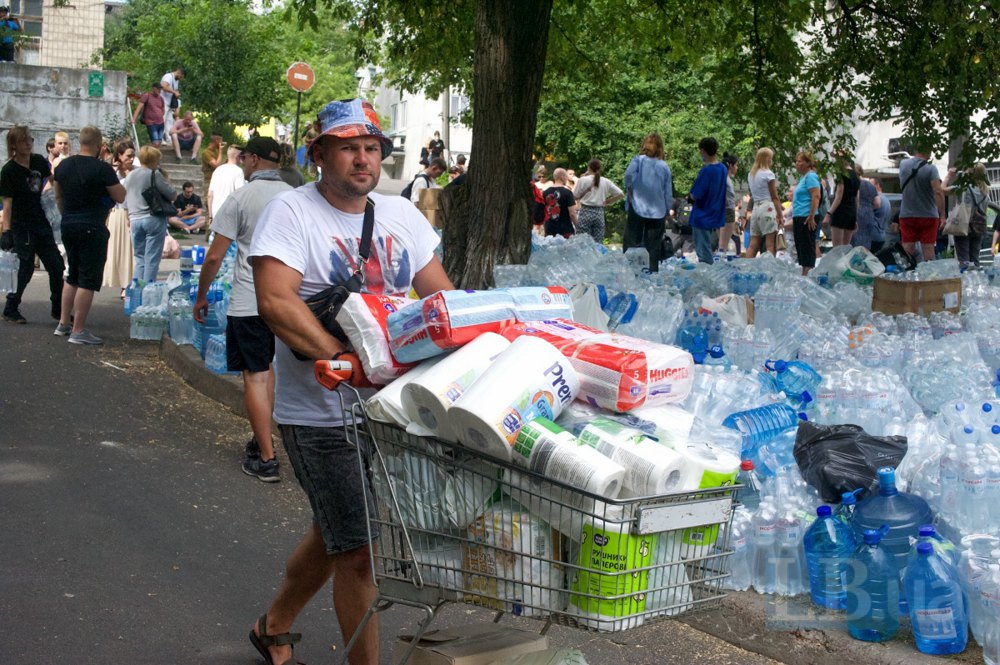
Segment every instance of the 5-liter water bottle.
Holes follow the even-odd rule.
[[[141,299],[142,290],[145,286],[145,282],[135,277],[125,290],[124,307],[124,314],[130,315],[142,304]]]
[[[724,580],[725,588],[741,591],[746,590],[752,585],[751,560],[750,556],[751,548],[751,529],[752,513],[743,506],[737,506],[734,512],[729,545],[734,552],[728,558],[729,577]]]
[[[743,449],[749,451],[756,451],[762,444],[766,443],[782,432],[797,427],[799,416],[795,410],[784,404],[771,404],[730,414],[723,422],[723,426],[739,431],[744,438]]]
[[[917,545],[917,558],[907,567],[903,580],[904,589],[909,605],[909,615],[916,645],[921,652],[936,655],[961,653],[966,648],[968,633],[968,623],[963,593],[952,569],[937,555],[930,542],[922,542]]]
[[[717,344],[710,347],[708,351],[708,355],[704,360],[703,364],[707,366],[717,366],[723,368],[723,371],[727,372],[731,370],[732,364],[724,352],[722,346]]]
[[[822,378],[813,368],[806,363],[799,361],[786,362],[782,360],[767,364],[767,368],[775,373],[775,380],[780,390],[792,399],[801,400],[808,394],[812,398],[816,397]]]
[[[758,593],[767,594],[776,592],[777,588],[776,564],[777,551],[776,542],[778,517],[774,505],[769,501],[763,501],[751,521],[751,553],[753,586]]]
[[[742,505],[752,513],[756,511],[760,504],[760,500],[761,482],[755,470],[754,463],[750,460],[742,460],[739,474],[737,478],[737,483],[744,486],[739,492],[739,500]]]
[[[962,539],[963,550],[960,556],[958,567],[958,578],[961,586],[969,602],[969,621],[973,636],[980,645],[985,645],[987,615],[980,600],[980,591],[985,578],[988,574],[991,561],[991,553],[998,543],[997,538],[984,534],[973,534]]]
[[[916,552],[916,545],[922,542],[929,542],[934,548],[936,554],[956,571],[956,574],[960,558],[958,550],[952,542],[940,534],[932,524],[926,524],[920,526],[917,540],[910,552],[908,556],[908,564],[915,558]]]
[[[899,574],[894,557],[880,545],[882,534],[879,530],[870,529],[864,531],[862,544],[855,551],[853,560],[848,569],[846,601],[848,632],[856,640],[880,642],[890,639],[898,632],[900,615],[899,604]]]
[[[987,573],[983,575],[978,594],[979,611],[983,614],[982,638],[977,638],[983,649],[983,655],[985,662],[989,665],[1000,665],[1000,565],[991,562],[988,567]]]
[[[846,578],[847,568],[855,549],[855,540],[853,532],[849,526],[833,516],[830,506],[824,505],[818,507],[816,511],[817,518],[806,532],[803,542],[808,568],[810,592],[813,602],[822,607],[838,610],[846,608]]]
[[[915,495],[899,492],[895,484],[895,472],[890,466],[878,469],[879,491],[859,502],[855,510],[853,522],[856,538],[860,537],[866,529],[880,529],[884,524],[889,528],[882,540],[882,546],[895,557],[897,567],[901,569],[906,566],[906,561],[910,548],[910,537],[918,537],[919,526],[932,522],[932,513],[925,500]]]

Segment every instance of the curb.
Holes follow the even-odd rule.
[[[951,657],[931,656],[918,651],[905,619],[898,635],[888,642],[874,643],[855,640],[848,635],[843,613],[825,612],[812,605],[807,596],[791,598],[764,596],[751,592],[730,592],[718,609],[681,615],[676,620],[748,651],[760,654],[781,662],[796,665],[843,665],[847,663],[864,663],[874,665],[920,665],[945,662],[964,663],[983,663],[982,651],[970,634],[969,644],[963,653]]]
[[[898,636],[886,643],[871,643],[854,640],[847,632],[843,613],[824,612],[813,606],[806,595],[793,598],[763,596],[752,592],[730,592],[717,609],[683,614],[674,619],[695,629],[746,650],[790,665],[843,665],[847,663],[864,663],[870,665],[930,665],[945,662],[978,664],[983,662],[981,649],[970,636],[969,645],[962,654],[946,657],[926,655],[918,651],[905,619]],[[206,369],[200,356],[191,345],[175,345],[165,333],[159,344],[159,356],[170,368],[195,390],[227,407],[240,417],[246,417],[242,381],[236,376],[218,375]]]
[[[227,407],[237,415],[246,418],[247,414],[244,403],[242,380],[237,376],[215,374],[206,368],[198,352],[190,345],[177,345],[165,333],[161,338],[159,346],[159,355],[164,363],[195,390]]]

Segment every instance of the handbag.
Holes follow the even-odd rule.
[[[374,227],[374,204],[369,197],[366,202],[361,239],[359,246],[356,267],[350,277],[340,284],[333,285],[309,297],[304,302],[325,330],[345,345],[350,341],[335,318],[351,293],[360,293],[365,283],[364,268],[370,254],[370,248]],[[293,355],[299,360],[308,361],[314,360],[292,348]]]
[[[960,203],[953,208],[948,215],[944,229],[944,234],[963,237],[968,235],[971,213],[969,204],[964,203]]]
[[[149,186],[142,190],[141,194],[148,206],[150,215],[161,217],[168,217],[177,215],[177,210],[172,203],[165,198],[155,184],[155,181],[157,172],[153,170]]]

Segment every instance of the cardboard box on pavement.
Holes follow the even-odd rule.
[[[953,278],[923,281],[899,281],[880,277],[875,279],[872,310],[892,315],[911,312],[926,316],[932,312],[946,310],[957,313],[961,306],[962,286],[960,278]]]
[[[492,662],[526,653],[548,649],[548,640],[546,636],[493,623],[482,623],[460,627],[430,631],[422,637],[408,662],[412,665],[487,665]],[[393,665],[399,665],[411,641],[411,636],[401,635],[393,644]]]

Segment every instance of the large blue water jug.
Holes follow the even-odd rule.
[[[896,489],[894,468],[886,467],[878,469],[879,485],[879,492],[864,499],[858,503],[854,513],[853,523],[856,539],[860,540],[865,530],[872,529],[878,530],[885,524],[889,529],[882,539],[882,546],[894,556],[897,567],[901,570],[905,567],[910,547],[910,537],[917,538],[920,526],[932,522],[932,512],[925,500],[915,495],[900,492]]]
[[[822,377],[808,364],[799,360],[789,361],[779,360],[772,363],[767,363],[765,367],[775,373],[775,381],[780,389],[789,398],[800,401],[810,401],[816,396]]]
[[[830,506],[822,505],[817,508],[817,518],[806,532],[803,539],[808,571],[811,597],[814,603],[828,609],[841,610],[846,608],[846,574],[855,549],[855,540],[852,528],[833,516]]]
[[[763,444],[771,440],[781,432],[797,427],[799,419],[798,413],[794,409],[784,404],[770,404],[768,405],[730,414],[723,422],[723,426],[739,431],[743,438],[743,457],[752,457],[754,452]]]
[[[848,632],[854,639],[873,642],[882,642],[890,639],[898,632],[900,615],[899,604],[899,573],[893,556],[879,545],[883,535],[879,531],[870,529],[864,532],[864,542],[856,549],[853,565],[848,568],[846,605],[847,613]]]
[[[930,541],[917,544],[917,555],[907,568],[903,581],[905,591],[909,604],[909,613],[912,630],[917,647],[921,652],[934,655],[954,654],[962,652],[966,647],[968,635],[968,620],[965,602],[959,582],[948,564],[936,554]]]

